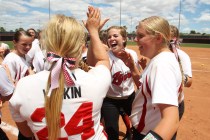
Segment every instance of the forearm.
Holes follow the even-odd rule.
[[[90,32],[90,37],[91,41],[88,51],[87,57],[87,61],[90,66],[94,66],[100,64],[105,63],[105,65],[109,66],[109,60],[108,55],[105,48],[101,42],[99,37],[98,32],[94,31],[92,32]]]
[[[137,86],[138,89],[140,85],[140,80],[139,82],[140,77],[140,73],[137,67],[136,66],[132,66],[134,67],[130,68],[132,77],[136,86]]]
[[[167,120],[169,121],[163,120],[161,120],[161,121],[158,125],[153,131],[157,133],[159,135],[165,140],[167,140],[171,139],[176,132],[178,128],[179,124],[177,120],[177,122],[175,121]]]
[[[179,122],[178,107],[174,106],[168,106],[169,107],[165,107],[165,109],[163,110],[160,108],[162,116],[160,121],[154,129],[153,131],[155,132],[165,140],[167,140],[171,139],[177,130],[179,126]],[[167,105],[164,105],[162,106],[166,106]]]
[[[100,64],[104,65],[108,68],[110,68],[109,59],[108,55],[105,49],[102,44],[100,39],[99,36],[100,21],[101,21],[100,18],[101,15],[99,9],[95,8],[90,6],[88,9],[88,14],[87,12],[88,19],[86,25],[87,30],[89,31],[90,37],[91,42],[89,47],[87,57],[87,61],[90,66],[95,66]]]
[[[27,124],[27,122],[25,121],[23,122],[16,122],[16,124],[20,132],[26,137],[33,137],[33,133],[30,128]]]

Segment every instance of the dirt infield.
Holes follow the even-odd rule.
[[[192,64],[193,76],[193,83],[191,87],[189,88],[185,88],[185,113],[181,121],[181,123],[178,132],[177,140],[205,140],[210,139],[210,94],[209,90],[210,86],[210,49],[206,48],[181,48],[187,53],[188,53],[191,59]],[[4,129],[11,140],[16,140],[17,138],[17,130],[13,130],[12,127],[8,127],[9,125],[14,126],[16,126],[15,125],[11,118],[10,114],[8,110],[8,103],[5,103],[2,110],[3,117],[2,119],[4,123],[2,124]],[[120,119],[120,137],[121,139],[125,132],[125,128],[124,125]],[[139,55],[138,48],[139,47],[132,46],[128,47],[135,50],[136,50]]]

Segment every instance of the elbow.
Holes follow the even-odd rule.
[[[178,130],[180,123],[179,119],[177,120],[176,121],[174,125],[176,126],[174,127],[176,131]]]
[[[187,83],[186,82],[185,87],[191,87],[192,83],[192,79],[193,78],[189,77]]]

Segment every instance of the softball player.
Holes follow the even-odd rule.
[[[110,140],[114,140],[119,139],[119,113],[123,110],[124,110],[126,114],[130,115],[131,111],[131,106],[135,95],[135,91],[133,79],[132,80],[130,69],[124,64],[122,60],[118,58],[118,54],[122,49],[129,53],[134,58],[134,62],[137,66],[138,64],[138,58],[136,53],[132,50],[125,48],[126,46],[126,30],[122,27],[117,26],[113,26],[107,29],[107,34],[108,38],[107,42],[110,49],[108,52],[109,55],[111,68],[110,69],[112,77],[112,83],[110,87],[106,97],[104,100],[102,108],[102,116],[104,120],[105,124],[106,131]],[[130,137],[129,129],[130,131],[130,120],[127,124],[126,122],[127,128],[126,137]]]
[[[183,82],[184,87],[190,87],[192,83],[192,71],[190,58],[187,53],[185,53],[182,49],[181,51],[179,44],[180,46],[179,39],[179,31],[177,27],[172,25],[170,25],[170,29],[171,37],[170,45],[169,47],[172,52],[174,52],[174,53],[182,67],[183,72],[184,76],[184,84]],[[184,113],[184,94],[183,90],[182,90],[179,96],[179,119],[181,120],[182,117]],[[175,140],[177,132],[173,137],[172,140]]]
[[[7,67],[4,67],[0,65],[0,80],[1,78],[0,87],[0,99],[2,102],[7,101],[11,98],[12,95],[14,90],[14,86],[12,82],[9,77],[11,75],[7,75],[6,71],[5,69],[9,70],[8,69]],[[9,140],[5,132],[0,128],[0,139],[3,140]],[[0,124],[1,122],[1,109],[0,111]]]
[[[28,56],[32,59],[32,63],[33,69],[35,72],[39,72],[43,70],[44,70],[44,56],[40,47],[40,43],[36,36],[38,36],[35,34],[37,34],[35,30],[36,29],[31,28],[26,31],[32,36],[33,40],[31,49],[29,50],[27,54],[28,54]]]
[[[6,64],[8,66],[11,73],[11,78],[12,76],[13,81],[19,81],[21,78],[26,76],[33,72],[33,71],[29,69],[31,65],[31,60],[29,56],[27,54],[28,52],[31,48],[32,42],[32,38],[26,31],[20,30],[14,34],[14,41],[13,39],[14,44],[14,48],[15,50],[7,55],[3,61],[2,64]]]
[[[1,64],[3,60],[10,51],[9,45],[2,42],[1,44],[0,42],[0,64]]]
[[[3,61],[3,64],[6,64],[8,67],[10,71],[12,79],[15,84],[22,78],[31,74],[34,74],[34,72],[31,68],[32,64],[32,60],[27,54],[28,52],[31,48],[33,39],[30,34],[23,30],[18,30],[14,35],[14,39],[13,41],[15,50],[7,55]],[[24,137],[20,132],[18,135],[18,140],[31,140],[31,138],[28,138]]]
[[[51,64],[50,70],[40,72],[34,75],[28,76],[20,80],[17,85],[14,96],[10,99],[10,107],[12,114],[12,116],[21,132],[26,136],[30,136],[34,135],[36,139],[47,139],[54,140],[59,138],[67,140],[73,139],[80,140],[78,139],[86,140],[84,139],[97,140],[106,140],[107,137],[102,125],[100,125],[100,119],[101,117],[100,112],[103,100],[106,94],[111,82],[109,59],[105,49],[102,46],[98,33],[100,22],[100,11],[93,7],[89,7],[88,17],[86,25],[87,30],[89,31],[92,44],[89,48],[90,53],[93,57],[92,62],[96,64],[92,69],[86,72],[78,68],[78,64],[81,59],[82,51],[82,46],[85,42],[85,31],[82,25],[73,18],[62,15],[56,15],[52,17],[42,34],[45,40],[43,40],[47,47],[46,49],[47,53],[47,62]]]
[[[157,16],[153,16],[145,19],[140,22],[136,31],[137,35],[135,40],[139,48],[141,55],[142,55],[150,59],[150,61],[145,68],[141,75],[139,76],[139,72],[134,68],[134,64],[128,62],[130,59],[123,58],[122,60],[128,65],[132,68],[132,75],[134,79],[138,79],[140,80],[135,84],[138,85],[138,90],[132,106],[132,111],[130,117],[133,127],[133,140],[147,139],[154,140],[171,139],[177,130],[179,125],[178,104],[178,97],[180,92],[179,90],[182,85],[182,75],[179,64],[175,56],[169,49],[167,44],[169,43],[170,39],[170,28],[167,20]],[[124,56],[127,56],[122,54],[127,54],[124,52],[120,54]]]

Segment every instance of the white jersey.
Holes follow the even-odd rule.
[[[45,59],[43,52],[42,54],[42,50],[40,48],[39,41],[40,40],[36,39],[32,42],[32,45],[31,49],[27,52],[29,53],[27,53],[32,60],[32,64],[34,68],[35,73],[36,72],[39,72],[43,70],[44,70],[44,57]]]
[[[176,106],[178,106],[178,102],[179,90],[181,83],[182,78],[181,73],[178,62],[173,53],[169,52],[163,52],[152,58],[146,68],[144,70],[140,78],[141,85],[138,90],[132,106],[132,111],[130,117],[133,126],[142,134],[146,135],[149,131],[149,130],[153,130],[161,118],[161,114],[159,108],[155,105],[160,104],[168,104]]]
[[[1,78],[0,87],[0,95],[3,96],[7,96],[11,95],[14,91],[14,86],[8,78],[8,77],[4,68],[0,65],[0,80]],[[1,117],[1,109],[0,111],[0,119]]]
[[[0,87],[0,95],[3,96],[8,96],[12,94],[14,90],[14,86],[8,78],[8,77],[4,68],[0,65],[0,80],[1,78]]]
[[[183,72],[184,74],[190,76],[188,77],[192,77],[192,72],[191,61],[189,55],[182,50],[178,49],[177,48],[177,52],[180,59],[183,70]],[[180,96],[181,97],[179,102],[183,101],[184,99],[184,95],[183,90]]]
[[[17,55],[16,53],[12,52],[8,54],[3,61],[2,64],[4,64],[8,65],[9,71],[10,69],[11,76],[14,81],[19,81],[21,78],[26,76],[29,75],[29,71],[28,70],[30,65],[31,67],[31,61],[30,57],[26,54],[25,56],[25,60],[24,58]]]
[[[135,88],[134,89],[134,84],[130,70],[124,63],[122,60],[115,56],[114,55],[111,50],[107,53],[109,54],[110,62],[111,69],[110,69],[112,77],[112,83],[109,90],[107,94],[107,97],[115,98],[119,98],[119,99],[123,97],[125,98],[132,94],[134,92]],[[138,64],[138,57],[135,51],[134,51],[130,49],[125,48],[125,51],[129,53],[130,53],[134,60],[134,62],[137,66]]]
[[[76,82],[78,86],[73,87],[65,88],[63,102],[61,111],[63,116],[63,123],[61,130],[61,138],[71,140],[73,139],[78,140],[82,139],[97,140],[103,140],[107,139],[107,138],[102,125],[100,124],[100,120],[101,116],[100,113],[103,100],[105,98],[106,94],[111,82],[111,77],[109,69],[102,65],[98,65],[100,66],[93,67],[89,72],[85,72],[80,69],[76,69],[72,71],[76,78]],[[10,100],[9,104],[12,116],[15,122],[20,122],[27,121],[28,125],[31,129],[35,136],[37,140],[41,137],[43,139],[47,138],[47,131],[45,118],[44,107],[44,100],[45,89],[47,84],[47,80],[50,72],[45,70],[34,75],[31,75],[21,79],[18,83],[14,95]]]

